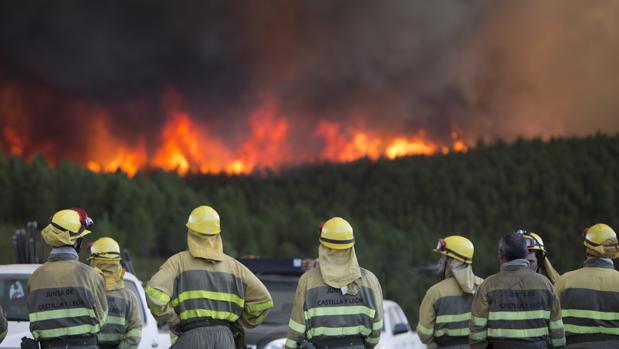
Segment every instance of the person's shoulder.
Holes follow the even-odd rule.
[[[378,282],[378,279],[374,273],[367,269],[363,268],[360,267],[361,276],[364,278],[365,278],[372,281],[373,282]]]

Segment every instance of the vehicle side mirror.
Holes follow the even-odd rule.
[[[396,335],[406,333],[410,331],[410,329],[408,325],[404,323],[397,323],[393,328],[393,335]]]

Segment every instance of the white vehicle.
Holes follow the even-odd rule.
[[[21,338],[25,336],[32,338],[29,328],[28,315],[26,300],[27,296],[27,283],[30,276],[40,265],[38,264],[14,264],[10,265],[0,265],[0,302],[7,316],[8,322],[8,335],[0,345],[0,348],[20,348]],[[166,349],[170,347],[170,336],[166,333],[160,333],[155,320],[147,307],[145,295],[141,282],[133,275],[127,272],[124,277],[125,285],[128,289],[134,292],[138,301],[140,308],[140,315],[143,323],[141,340],[138,349]]]
[[[401,308],[396,302],[389,300],[383,300],[383,328],[379,344],[377,345],[376,349],[424,349],[426,347],[420,340],[416,332],[413,332],[410,327],[407,319]]]

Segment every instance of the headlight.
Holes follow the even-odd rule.
[[[263,348],[265,349],[283,349],[285,348],[286,338],[279,338],[281,339],[277,339],[270,342]]]

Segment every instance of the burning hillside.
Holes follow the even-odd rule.
[[[186,173],[249,173],[255,170],[324,161],[342,162],[368,157],[373,159],[464,151],[478,140],[585,135],[600,131],[611,133],[619,132],[619,102],[614,93],[619,87],[618,5],[614,0],[556,3],[531,0],[500,2],[481,0],[462,2],[411,1],[271,1],[267,3],[245,0],[231,2],[185,1],[170,3],[139,0],[129,2],[101,3],[68,0],[60,2],[0,2],[0,151],[28,158],[40,152],[53,164],[65,159],[82,164],[93,171],[136,173],[140,168],[160,168]]]

